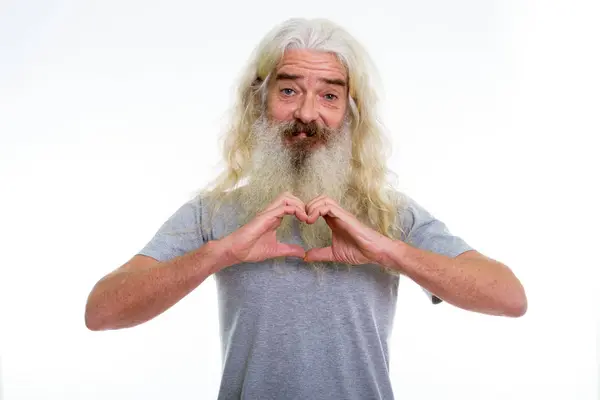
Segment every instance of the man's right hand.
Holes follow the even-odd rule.
[[[281,224],[283,217],[287,215],[294,215],[301,221],[305,222],[309,219],[305,209],[305,204],[299,199],[286,191],[248,223],[220,240],[221,244],[226,248],[227,253],[233,260],[234,264],[245,262],[258,262],[273,258],[286,256],[303,258],[306,252],[301,246],[281,243],[277,240],[276,231]]]

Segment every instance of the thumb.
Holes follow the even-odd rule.
[[[305,256],[305,250],[301,246],[279,243],[276,249],[276,257],[281,257],[285,256],[290,257],[297,257],[301,258]]]
[[[327,247],[323,248],[318,248],[310,249],[306,254],[304,258],[305,263],[306,262],[332,261],[333,261],[333,253],[331,247]]]

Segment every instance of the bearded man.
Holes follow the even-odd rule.
[[[225,141],[226,168],[214,183],[185,203],[162,226],[148,244],[129,261],[98,281],[88,297],[85,320],[90,330],[120,329],[144,323],[167,310],[212,275],[218,288],[223,365],[219,399],[393,399],[392,386],[389,376],[388,341],[395,313],[399,277],[405,275],[420,285],[435,304],[444,301],[461,308],[487,314],[517,317],[524,314],[528,303],[522,286],[508,267],[477,252],[411,198],[389,184],[383,133],[377,119],[373,69],[366,52],[345,30],[326,20],[291,19],[274,28],[257,47],[242,78],[232,122]]]

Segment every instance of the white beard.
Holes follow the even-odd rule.
[[[281,123],[271,123],[263,116],[257,120],[253,127],[252,135],[254,142],[251,167],[248,184],[240,188],[236,200],[242,209],[241,223],[246,223],[284,192],[289,191],[306,204],[320,195],[326,195],[344,207],[350,174],[352,151],[351,135],[347,123],[330,135],[327,140],[318,147],[299,157],[297,151],[284,143]],[[325,247],[331,245],[331,231],[323,219],[319,218],[315,224],[310,225],[300,222],[298,226],[305,248]],[[290,238],[293,231],[295,216],[285,216],[278,231],[278,238],[283,241]]]

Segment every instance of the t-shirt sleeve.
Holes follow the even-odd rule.
[[[179,207],[160,227],[151,239],[137,254],[151,257],[161,262],[164,262],[174,258],[185,254],[198,248],[205,243],[201,232],[202,214],[200,199],[197,197]]]
[[[474,249],[460,237],[451,233],[445,223],[438,219],[412,198],[406,196],[406,204],[404,208],[403,223],[405,234],[405,242],[410,245],[417,248],[453,258],[465,252]],[[423,288],[426,294],[434,304],[442,303],[442,300]]]

